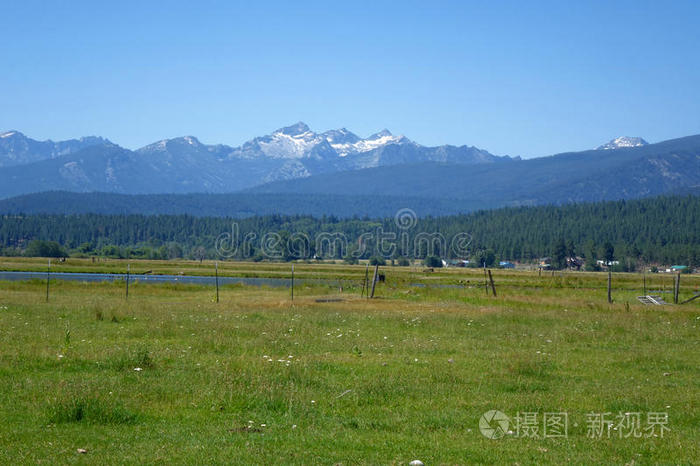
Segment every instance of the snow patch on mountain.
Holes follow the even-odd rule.
[[[287,159],[291,160],[341,158],[351,154],[357,154],[370,151],[391,144],[400,144],[410,142],[407,138],[400,136],[393,136],[388,130],[384,130],[365,139],[361,138],[344,128],[334,130],[330,130],[320,134],[313,131],[302,121],[293,125],[278,129],[269,135],[253,139],[236,148],[232,148],[227,155],[228,158],[243,158],[252,159],[262,157],[274,159]]]
[[[338,153],[339,156],[344,157],[350,154],[355,154],[370,151],[386,145],[406,143],[411,142],[403,136],[393,136],[388,130],[384,130],[365,139],[358,139],[353,142],[335,143],[335,141],[327,137],[328,141],[331,145]]]
[[[609,150],[623,148],[636,147],[643,146],[649,143],[640,137],[633,137],[623,136],[614,139],[605,144],[597,147],[596,150]]]
[[[302,158],[323,140],[320,136],[308,130],[301,132],[292,132],[284,131],[288,128],[283,128],[264,138],[260,138],[257,143],[261,151],[267,156],[273,158],[288,158],[295,159]]]

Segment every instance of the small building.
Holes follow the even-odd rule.
[[[674,265],[670,267],[673,272],[684,272],[688,270],[688,266],[682,265]]]
[[[516,265],[508,261],[500,261],[499,263],[499,267],[509,269],[514,269]]]
[[[451,260],[449,261],[449,265],[453,267],[467,267],[470,261],[461,259],[454,259],[456,260]]]
[[[583,265],[584,265],[584,261],[583,258],[579,257],[566,257],[567,267],[570,269],[580,270]]]

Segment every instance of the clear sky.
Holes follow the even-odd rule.
[[[0,130],[17,129],[36,139],[59,139],[98,134],[131,149],[165,138],[194,134],[203,142],[235,145],[300,120],[319,131],[345,126],[363,137],[386,127],[425,145],[470,144],[496,153],[529,157],[590,148],[619,135],[641,136],[651,142],[700,133],[700,1],[538,1],[534,2],[458,1],[281,2],[29,1],[0,1]]]

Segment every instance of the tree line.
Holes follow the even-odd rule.
[[[64,215],[7,215],[0,217],[0,253],[4,255],[54,256],[59,255],[162,259],[179,258],[202,259],[224,258],[217,244],[224,238],[239,242],[225,258],[261,260],[271,257],[262,242],[274,232],[276,240],[274,260],[287,260],[316,258],[353,260],[374,257],[423,259],[431,255],[447,260],[470,259],[472,263],[491,265],[499,260],[529,262],[547,256],[555,267],[565,267],[569,258],[580,258],[591,268],[600,260],[614,259],[628,267],[641,263],[700,265],[700,196],[666,196],[635,200],[575,204],[560,206],[510,207],[451,216],[419,218],[409,225],[402,225],[393,217],[379,218],[352,218],[269,215],[242,219],[180,215],[110,215],[88,214]],[[344,247],[328,250],[321,248],[317,242],[309,241],[302,254],[299,250],[299,237],[315,238],[324,235],[342,234],[346,241]],[[395,237],[393,249],[384,247],[378,237],[382,235]],[[469,240],[467,249],[456,250],[450,246],[456,239]],[[431,243],[430,239],[440,236],[444,241]]]

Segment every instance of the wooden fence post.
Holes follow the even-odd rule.
[[[378,269],[379,265],[377,264],[375,267],[374,273],[372,281],[371,295],[370,298],[373,298],[375,293],[375,288],[378,276]]]
[[[612,274],[611,270],[608,270],[607,290],[607,295],[608,303],[612,303],[611,288],[612,278]]]
[[[495,297],[497,296],[496,291],[495,285],[490,268],[488,271],[488,275],[492,290],[493,296]]]
[[[130,270],[130,264],[127,264],[126,284],[126,299],[128,299],[129,293],[129,288]]]
[[[50,270],[51,260],[49,257],[48,262],[47,271],[46,290],[46,302],[50,301],[49,300],[49,296],[50,278]]]
[[[218,304],[219,300],[219,288],[218,269],[218,261],[215,261],[215,273],[216,293],[216,301]]]
[[[295,300],[294,299],[294,266],[292,263],[291,276],[291,301]]]
[[[362,286],[361,297],[364,297],[368,282],[368,277],[369,261],[366,266],[366,269],[364,279]]]

